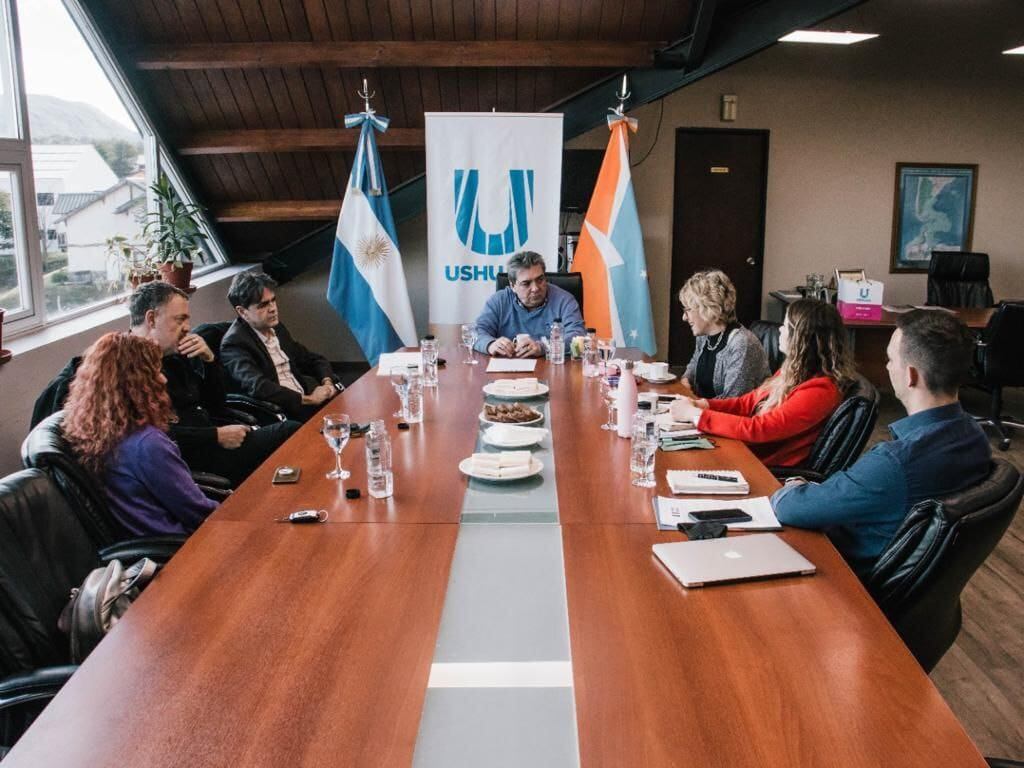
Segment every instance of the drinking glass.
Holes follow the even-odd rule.
[[[348,414],[336,413],[323,416],[323,427],[322,432],[326,441],[335,453],[335,469],[325,475],[328,479],[343,480],[350,477],[350,473],[341,467],[341,454],[350,438],[350,418]]]
[[[409,385],[406,371],[400,368],[395,368],[391,370],[390,380],[393,387],[400,400],[400,409],[392,415],[402,419],[406,418],[408,390]]]
[[[616,347],[614,338],[599,338],[597,342],[599,355],[601,364],[600,371],[602,375],[607,374],[607,364],[615,355]]]
[[[601,429],[608,431],[612,431],[617,430],[617,418],[616,409],[617,389],[607,377],[602,377],[601,382],[601,390],[607,406],[607,422],[601,425]]]
[[[466,364],[477,365],[478,361],[473,355],[473,349],[478,337],[478,332],[475,323],[470,323],[461,325],[461,338],[463,346],[467,348],[467,357],[463,362]]]
[[[631,484],[636,487],[649,488],[657,486],[654,473],[655,467],[655,458],[657,447],[657,441],[652,437],[640,438],[636,437],[632,440],[630,461],[631,479]]]

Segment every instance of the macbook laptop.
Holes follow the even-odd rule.
[[[816,567],[775,534],[757,534],[704,540],[655,544],[652,548],[655,555],[682,584],[689,588],[723,582],[764,578],[777,576],[814,574]]]

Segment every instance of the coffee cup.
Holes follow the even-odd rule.
[[[668,363],[666,362],[653,362],[649,365],[648,372],[649,378],[658,379],[664,379],[669,376]]]

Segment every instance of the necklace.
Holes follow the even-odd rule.
[[[706,349],[712,352],[716,352],[719,348],[728,334],[727,333],[728,329],[725,329],[718,334],[717,339],[713,344],[710,336],[706,345]]]

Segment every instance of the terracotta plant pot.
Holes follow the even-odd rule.
[[[157,279],[159,276],[155,273],[132,275],[128,278],[133,290],[143,283],[151,282]]]
[[[164,263],[159,266],[162,279],[172,285],[183,290],[187,290],[190,286],[191,275],[193,267],[192,262],[183,262],[181,268],[176,268],[173,263]]]

